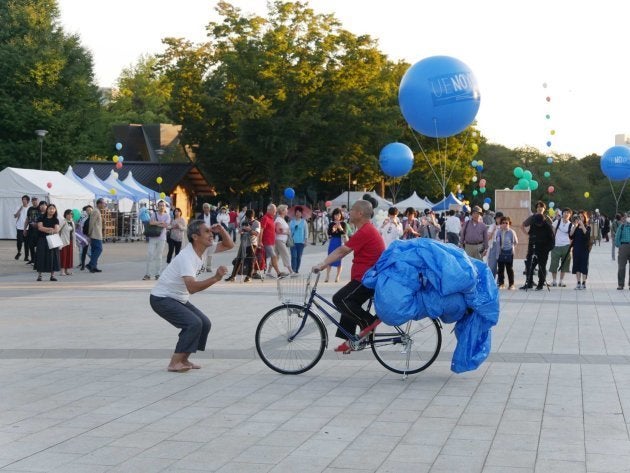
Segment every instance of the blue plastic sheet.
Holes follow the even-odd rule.
[[[489,355],[491,347],[491,328],[498,322],[499,312],[498,291],[492,273],[485,263],[469,258],[461,248],[429,239],[419,238],[405,241],[399,240],[392,243],[372,268],[364,275],[363,284],[375,290],[375,310],[381,320],[388,325],[399,325],[410,320],[417,320],[424,317],[439,318],[445,323],[455,323],[457,345],[452,358],[451,369],[457,373],[476,369]]]

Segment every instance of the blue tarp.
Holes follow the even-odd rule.
[[[399,325],[410,320],[417,320],[424,317],[439,318],[445,323],[455,323],[457,346],[453,355],[451,368],[455,373],[476,369],[490,354],[490,329],[498,322],[499,310],[498,291],[492,273],[484,262],[469,258],[461,248],[430,239],[420,238],[411,240],[398,240],[393,242],[363,278],[363,285],[375,289],[375,308],[379,318],[388,325]]]

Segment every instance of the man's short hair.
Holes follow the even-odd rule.
[[[97,205],[103,203],[105,203],[105,199],[103,198],[99,198],[96,202]]]
[[[202,220],[194,220],[188,225],[187,230],[187,237],[189,242],[192,243],[193,241],[193,235],[196,235],[194,234],[200,235],[200,229],[202,225],[205,225],[205,222]]]
[[[27,195],[23,195],[21,199],[24,200],[24,199],[29,200],[30,200],[30,197]]]
[[[31,196],[31,201],[35,201],[39,200],[37,196],[33,196],[32,198]]]
[[[572,214],[573,212],[573,210],[572,209],[567,207],[568,208],[564,208],[562,211],[562,213],[567,212],[568,212]]]
[[[373,215],[373,207],[371,203],[366,200],[359,200],[354,203],[354,205],[360,212],[365,218],[371,219]]]
[[[204,203],[202,206],[203,209],[210,209],[211,207],[209,203]]]
[[[388,209],[388,215],[394,216],[398,215],[398,209],[394,206],[393,206]]]
[[[537,201],[536,206],[536,208],[541,208],[539,207],[546,208],[546,204],[542,201]]]

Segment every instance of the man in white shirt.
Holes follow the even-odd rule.
[[[572,225],[570,220],[572,215],[572,210],[566,207],[562,212],[562,219],[553,223],[553,229],[555,237],[555,245],[551,252],[551,260],[549,270],[552,275],[552,286],[566,287],[564,280],[565,273],[570,270],[571,256],[571,242],[569,237],[569,233]],[[556,279],[558,270],[560,268],[560,278],[558,284]]]
[[[187,236],[190,243],[169,264],[152,290],[150,297],[150,305],[156,313],[177,328],[181,329],[175,350],[167,369],[172,372],[184,372],[194,368],[199,370],[200,366],[189,361],[190,354],[205,348],[211,324],[207,316],[189,302],[190,295],[208,288],[223,278],[227,271],[226,266],[220,266],[213,277],[202,280],[196,279],[203,265],[203,254],[213,246],[215,252],[222,252],[233,248],[234,244],[226,230],[219,223],[209,227],[203,221],[197,220],[188,225]],[[219,234],[222,239],[217,245],[213,245],[214,234]]]
[[[452,244],[459,245],[459,235],[461,231],[461,219],[455,215],[455,210],[448,210],[448,216],[445,221],[445,229],[447,242]]]
[[[14,259],[17,260],[20,258],[23,244],[25,248],[25,261],[28,260],[28,246],[25,241],[24,230],[26,223],[27,214],[29,207],[30,199],[28,195],[23,195],[21,199],[22,205],[18,209],[14,215],[14,218],[16,218],[16,229],[17,249],[17,253]]]

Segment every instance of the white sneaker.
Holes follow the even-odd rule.
[[[581,290],[582,288],[581,284],[579,283],[578,282],[575,288],[575,290]]]

